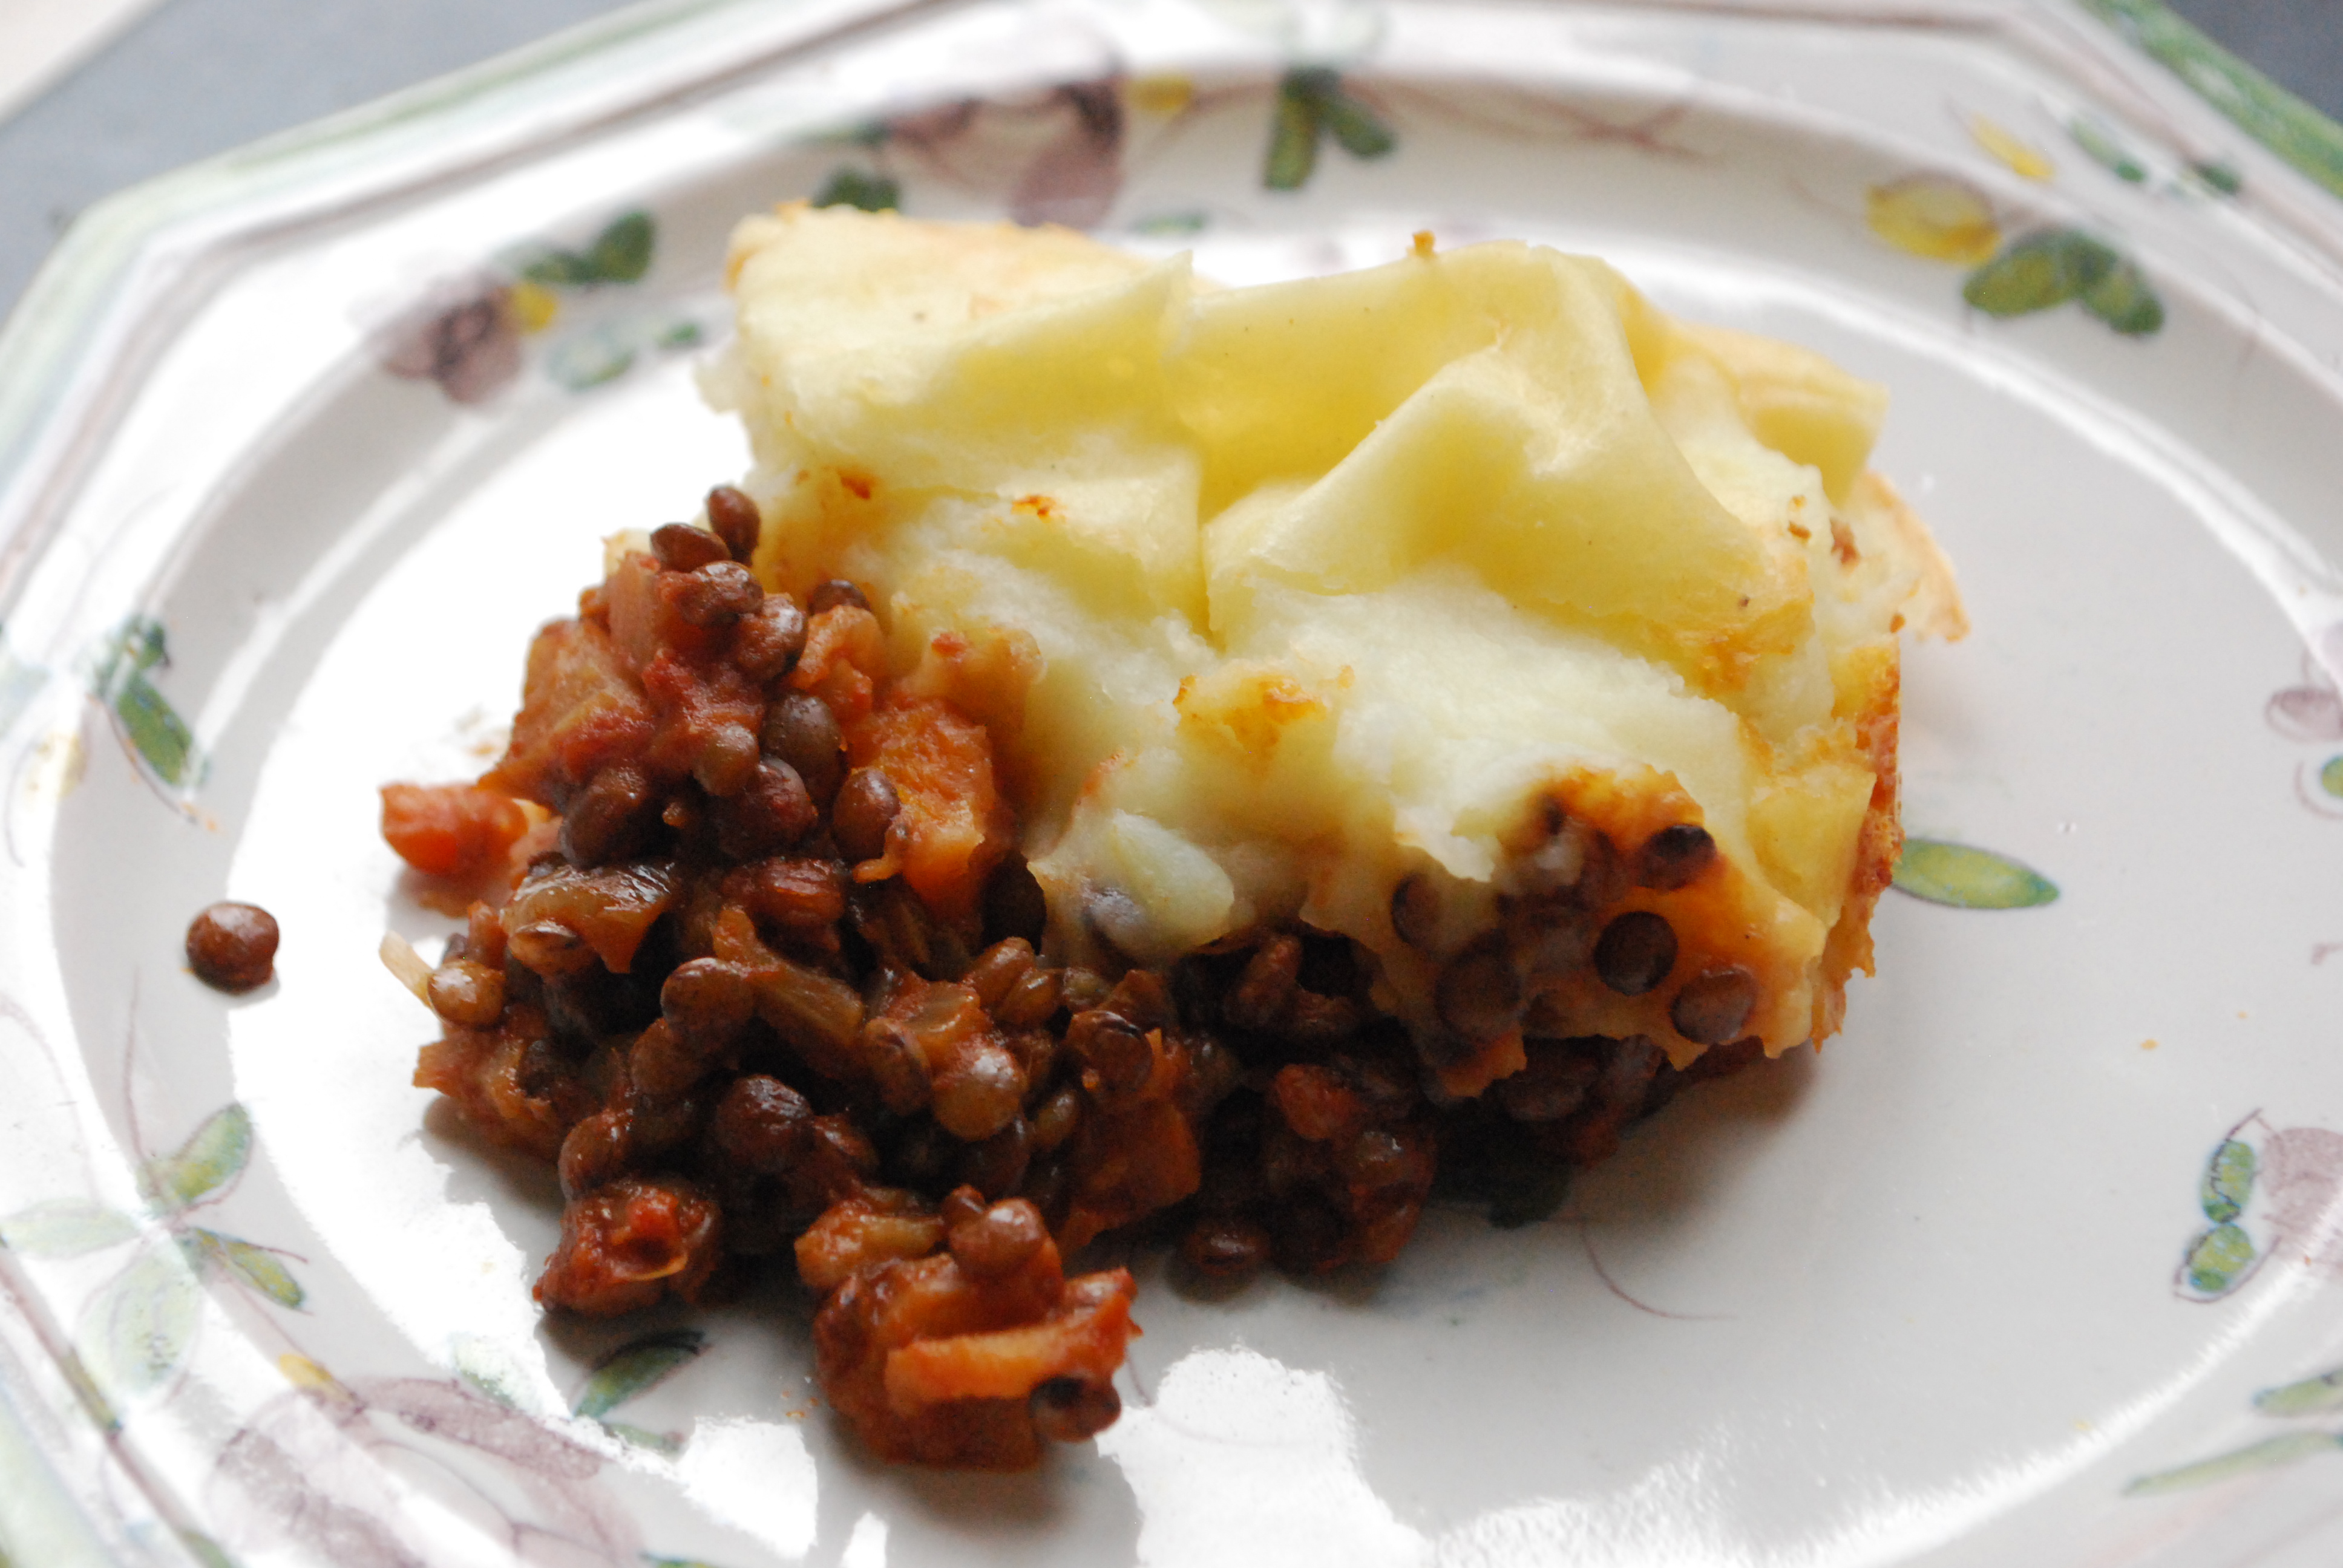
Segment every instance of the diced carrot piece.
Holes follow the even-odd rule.
[[[898,689],[847,732],[850,755],[858,767],[876,767],[886,774],[899,799],[900,860],[890,866],[939,917],[961,923],[972,920],[980,908],[987,878],[1011,848],[1014,816],[997,788],[990,735],[946,699],[905,695]],[[888,859],[898,859],[897,844],[890,839]]]
[[[453,878],[474,878],[496,866],[528,829],[528,819],[518,803],[505,794],[467,783],[432,786],[396,783],[382,787],[382,831],[385,839],[408,865],[427,874]]]

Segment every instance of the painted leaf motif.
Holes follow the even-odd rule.
[[[546,362],[547,373],[559,385],[571,392],[581,392],[614,380],[632,367],[636,357],[635,348],[607,326],[569,337],[553,347]]]
[[[2068,134],[2077,146],[2096,162],[2124,181],[2136,184],[2144,182],[2147,176],[2147,169],[2136,159],[2108,127],[2090,117],[2077,117],[2067,124]]]
[[[249,1157],[252,1139],[249,1115],[240,1104],[231,1103],[208,1118],[175,1153],[148,1162],[142,1182],[152,1201],[166,1211],[179,1211],[229,1181],[241,1171]]]
[[[2125,257],[2108,273],[2083,287],[2079,297],[2084,307],[2123,336],[2142,337],[2154,335],[2165,323],[2165,310],[2160,299],[2134,262]]]
[[[593,276],[599,281],[624,284],[637,282],[646,275],[655,256],[656,226],[649,213],[639,210],[627,213],[608,224],[591,244],[587,257]]]
[[[508,1352],[493,1341],[478,1335],[458,1334],[451,1346],[454,1367],[462,1382],[498,1405],[516,1410],[526,1408],[517,1391],[526,1386],[526,1381]]]
[[[816,207],[845,206],[873,212],[900,208],[900,184],[889,176],[871,174],[850,165],[835,169],[811,200]]]
[[[182,1543],[204,1568],[239,1568],[236,1559],[209,1536],[192,1530],[181,1529],[176,1533]]]
[[[198,1228],[193,1233],[203,1251],[234,1271],[256,1290],[290,1310],[301,1307],[307,1293],[287,1267],[268,1250],[238,1239]]]
[[[191,730],[143,673],[129,675],[115,696],[113,707],[136,750],[165,782],[176,786],[188,782],[193,773],[194,740]]]
[[[114,689],[129,676],[167,662],[166,635],[161,623],[146,616],[131,617],[108,642],[96,672],[95,689],[102,694]]]
[[[2199,1487],[2259,1471],[2288,1464],[2343,1446],[2334,1433],[2307,1432],[2269,1439],[2219,1456],[2133,1480],[2125,1489],[2127,1495],[2157,1495]]]
[[[1305,186],[1315,167],[1321,126],[1318,100],[1306,85],[1305,72],[1289,72],[1281,82],[1273,113],[1272,136],[1263,173],[1264,187],[1273,190],[1296,190]]]
[[[2219,1296],[2235,1288],[2255,1258],[2255,1245],[2247,1232],[2234,1222],[2224,1222],[2204,1232],[2191,1244],[2184,1261],[2185,1275],[2190,1287],[2207,1296]]]
[[[2245,183],[2242,172],[2226,161],[2212,161],[2193,165],[2191,170],[2207,186],[2222,195],[2234,196],[2242,191]]]
[[[1397,141],[1390,129],[1373,109],[1337,83],[1329,85],[1320,103],[1320,116],[1326,130],[1345,151],[1361,159],[1373,159],[1393,152]]]
[[[2280,1417],[2293,1417],[2317,1413],[2343,1407],[2343,1369],[2337,1370],[2258,1392],[2253,1399],[2254,1407],[2263,1414]]]
[[[2232,1138],[2218,1146],[2207,1167],[2200,1187],[2200,1204],[2207,1217],[2217,1225],[2235,1220],[2243,1211],[2251,1195],[2257,1172],[2258,1160],[2252,1146]]]
[[[69,1258],[119,1244],[137,1237],[137,1221],[108,1207],[84,1200],[65,1199],[42,1203],[0,1221],[0,1243],[27,1257]]]
[[[82,1315],[78,1336],[82,1359],[101,1389],[121,1399],[136,1398],[166,1383],[183,1363],[200,1322],[201,1291],[177,1246],[157,1243],[144,1250],[91,1301]]]
[[[619,1405],[641,1394],[699,1356],[705,1348],[706,1335],[693,1329],[659,1332],[626,1343],[598,1362],[574,1406],[576,1415],[598,1420]]]
[[[681,1452],[684,1444],[681,1436],[676,1433],[656,1432],[624,1422],[604,1422],[603,1429],[631,1445],[668,1457],[673,1457]]]
[[[1986,850],[1938,839],[1907,839],[1893,879],[1896,889],[1929,901],[1967,909],[2014,909],[2047,905],[2058,897],[2058,889],[2046,878],[2013,859]]]
[[[176,786],[188,782],[196,770],[192,733],[145,673],[168,662],[165,628],[150,617],[133,617],[107,642],[93,670],[92,692],[111,709],[131,746],[162,781]]]
[[[524,281],[544,287],[556,289],[586,286],[597,280],[595,263],[587,256],[566,250],[555,250],[535,259],[521,270]]]
[[[2328,759],[2321,768],[2318,774],[2320,788],[2331,797],[2343,798],[2343,755]]]
[[[1150,235],[1177,235],[1199,233],[1208,227],[1209,215],[1200,211],[1182,211],[1153,215],[1138,220],[1132,226],[1136,232]]]
[[[1973,266],[1992,256],[1999,246],[2002,235],[1987,197],[1966,181],[1941,175],[1920,174],[1869,189],[1866,199],[1866,222],[1875,235],[1896,248],[1926,259]]]
[[[2119,262],[2116,252],[2103,242],[2075,229],[2040,231],[2010,243],[2001,253],[1972,273],[1963,286],[1963,297],[1973,307],[1994,317],[2005,318],[2047,309],[2068,301],[2114,270]]]
[[[1966,125],[1973,140],[1992,157],[2022,176],[2036,181],[2050,181],[2056,175],[2056,166],[2046,156],[2000,124],[1982,116],[1969,116]]]

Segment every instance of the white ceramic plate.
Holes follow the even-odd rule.
[[[653,7],[499,67],[126,196],[78,230],[0,341],[0,1081],[10,1089],[0,1172],[0,1538],[21,1562],[285,1564],[1475,1563],[2308,1563],[2343,1548],[2343,1060],[2336,1057],[2343,818],[2343,208],[2081,12],[2006,0],[1605,8],[1414,0],[804,0]],[[1529,1228],[1442,1210],[1387,1273],[1189,1300],[1148,1260],[1121,1424],[1026,1478],[874,1468],[812,1400],[803,1304],[786,1296],[618,1326],[542,1322],[527,1296],[558,1217],[548,1175],[471,1141],[407,1077],[430,1022],[375,961],[381,931],[437,937],[374,832],[378,782],[472,773],[498,743],[528,632],[596,573],[600,535],[682,516],[746,461],[741,437],[698,404],[690,367],[724,327],[718,267],[730,221],[774,199],[819,192],[934,214],[1059,217],[1247,282],[1390,258],[1423,226],[1447,243],[1518,235],[1605,254],[1670,308],[1809,342],[1895,391],[1881,464],[1930,518],[1959,565],[1976,633],[1909,657],[1904,738],[1910,829],[1938,843],[1879,912],[1880,964],[1830,1048],[1685,1096]],[[266,904],[285,926],[277,982],[227,1001],[183,970],[185,922],[223,895]],[[2318,172],[2343,146],[2130,0],[2098,3]]]

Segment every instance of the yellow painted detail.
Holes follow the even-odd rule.
[[[1996,122],[1979,115],[1967,117],[1966,127],[1975,142],[1990,156],[2023,177],[2046,183],[2055,177],[2056,166],[2048,156]]]
[[[1973,186],[1947,175],[1920,174],[1871,188],[1866,202],[1866,220],[1874,233],[1897,249],[1928,259],[1973,266],[1987,259],[1997,250],[2002,235],[1988,199]]]

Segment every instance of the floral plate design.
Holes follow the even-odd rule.
[[[1447,0],[674,0],[116,198],[76,226],[0,338],[0,1553],[43,1565],[1161,1563],[2283,1564],[2343,1549],[2343,1076],[2336,1056],[2343,850],[2343,136],[2142,0],[1688,0],[1634,6]],[[544,1173],[479,1146],[407,1080],[428,1020],[374,958],[385,930],[429,947],[447,932],[375,836],[376,785],[473,773],[498,747],[528,632],[595,573],[602,534],[682,516],[746,462],[740,436],[698,403],[691,366],[723,332],[722,241],[738,215],[789,197],[1081,226],[1241,283],[1394,258],[1426,227],[1444,245],[1520,236],[1604,254],[1668,307],[1811,343],[1896,393],[1880,459],[1959,564],[1976,633],[1908,658],[1904,752],[1912,847],[1877,924],[1881,960],[1830,1048],[1686,1095],[1591,1176],[1503,1215],[1443,1209],[1383,1274],[1189,1298],[1148,1254],[1121,1422],[1032,1476],[959,1476],[874,1467],[845,1442],[813,1395],[804,1304],[788,1292],[616,1325],[541,1321],[527,1294],[558,1215]],[[198,986],[179,956],[186,920],[221,896],[265,904],[286,930],[275,982],[234,1000]]]

